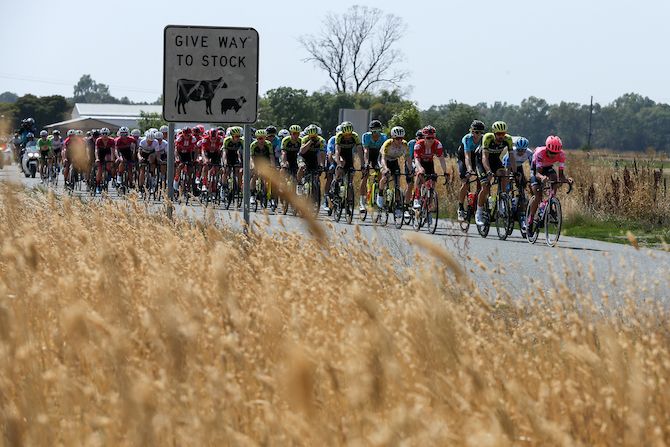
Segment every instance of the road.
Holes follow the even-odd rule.
[[[668,303],[670,295],[670,253],[659,250],[644,248],[636,249],[630,246],[562,236],[557,246],[552,248],[545,245],[542,234],[536,244],[531,246],[516,230],[506,241],[499,241],[494,228],[487,239],[480,238],[473,224],[466,236],[455,222],[440,220],[436,234],[426,236],[432,242],[447,249],[453,256],[460,260],[478,286],[495,296],[496,290],[505,290],[515,296],[526,296],[527,292],[538,288],[555,289],[557,284],[564,284],[574,292],[593,295],[598,300],[605,295],[618,300],[628,296],[638,299],[654,299]],[[341,243],[354,236],[356,225],[365,239],[388,249],[398,266],[414,266],[415,248],[405,237],[414,232],[410,226],[397,230],[391,225],[384,227],[373,225],[369,220],[352,225],[336,223],[322,212],[318,220],[324,224],[331,243],[337,240]],[[267,232],[289,231],[307,234],[305,223],[298,217],[251,213],[252,222],[260,223],[269,222],[269,226],[261,225]],[[0,172],[0,181],[22,182],[26,187],[39,187],[39,179],[25,179],[16,166],[6,166]],[[214,213],[216,224],[242,229],[241,212],[218,209]],[[196,219],[203,218],[205,209],[196,202],[188,207],[178,206],[174,214]],[[157,212],[162,208],[157,203],[154,208]],[[111,198],[119,200],[113,192]]]

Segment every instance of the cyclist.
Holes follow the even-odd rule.
[[[566,158],[561,139],[557,136],[551,135],[546,138],[545,146],[539,147],[535,150],[531,164],[531,176],[530,180],[533,196],[530,209],[530,213],[527,217],[527,234],[532,237],[536,222],[534,218],[538,206],[542,199],[543,189],[544,184],[550,181],[566,181],[572,184],[574,179],[566,178],[564,172]],[[552,187],[555,194],[560,185],[555,183]],[[558,175],[553,167],[558,163]]]
[[[522,191],[525,187],[527,182],[523,168],[524,163],[528,162],[530,166],[532,162],[533,156],[533,151],[529,147],[529,140],[521,136],[519,137],[513,137],[513,151],[510,153],[509,152],[503,157],[502,161],[505,168],[511,168],[511,164],[510,155],[516,160],[516,170],[514,171],[518,179],[519,185]]]
[[[121,127],[118,132],[118,135],[115,141],[116,152],[118,157],[117,161],[118,165],[116,180],[117,187],[121,186],[123,173],[125,172],[126,166],[128,169],[128,186],[131,186],[133,177],[133,173],[132,169],[134,163],[136,147],[140,146],[136,143],[134,138],[130,136],[130,130],[126,127]],[[140,185],[143,185],[143,172],[141,172]]]
[[[182,169],[187,168],[187,174],[190,176],[193,170],[192,164],[194,160],[194,154],[196,150],[197,141],[190,127],[185,127],[175,142],[175,160],[177,167],[173,181],[173,186],[174,190],[179,190],[179,180]]]
[[[318,127],[314,125],[310,125],[305,130],[307,135],[302,139],[297,162],[299,167],[297,175],[298,189],[299,195],[304,193],[303,179],[306,172],[317,171],[323,165],[324,153],[326,142],[318,133]]]
[[[168,141],[169,133],[169,127],[166,125],[162,125],[159,130],[162,134],[162,136],[161,140],[163,140]]]
[[[327,211],[329,210],[328,202],[328,198],[330,194],[330,188],[332,183],[333,177],[335,171],[336,163],[334,159],[336,135],[341,131],[341,125],[337,125],[335,134],[330,137],[327,143],[325,161],[324,165],[326,169],[326,179],[324,191],[325,191],[323,208]]]
[[[40,137],[35,144],[40,152],[40,173],[43,180],[51,173],[51,168],[53,161],[53,153],[51,141],[48,137],[48,133],[45,129],[40,132]],[[33,135],[30,133],[26,135],[27,140]]]
[[[57,173],[60,172],[62,161],[62,155],[63,143],[64,141],[59,130],[57,129],[52,131],[52,135],[48,137],[51,141],[52,149],[54,153],[56,164]]]
[[[140,189],[144,188],[145,183],[146,165],[149,164],[150,172],[154,173],[156,172],[157,152],[159,146],[159,142],[156,138],[156,134],[163,135],[160,131],[148,132],[145,137],[140,140],[137,151],[138,167],[139,171],[138,180]]]
[[[474,120],[471,124],[468,134],[463,137],[459,146],[457,154],[459,175],[461,182],[461,186],[458,199],[458,221],[464,221],[466,216],[466,212],[464,208],[464,201],[469,189],[469,177],[475,173],[475,169],[473,169],[473,155],[481,143],[485,130],[485,124],[479,120]]]
[[[138,146],[140,141],[142,137],[141,131],[138,129],[133,129],[131,132],[131,136],[135,139],[135,143],[136,147]]]
[[[491,132],[485,134],[478,150],[476,164],[478,173],[481,183],[481,189],[478,195],[477,208],[475,219],[476,224],[480,226],[485,225],[490,216],[485,215],[483,207],[490,194],[491,181],[495,175],[505,175],[507,172],[502,163],[501,156],[503,151],[511,152],[513,149],[513,143],[512,138],[507,132],[507,124],[502,121],[497,121],[492,124]],[[504,191],[507,183],[507,179],[503,177],[500,183],[500,191]],[[514,157],[511,158],[512,171],[516,171],[516,161]]]
[[[223,160],[225,168],[226,168],[223,173],[223,181],[224,185],[227,185],[229,168],[234,172],[237,177],[238,184],[241,188],[242,183],[243,165],[243,160],[241,154],[244,144],[244,137],[242,137],[242,128],[238,126],[229,128],[230,136],[226,137],[223,142]]]
[[[380,170],[379,159],[379,153],[382,146],[388,138],[386,134],[382,132],[382,123],[378,120],[372,120],[369,124],[369,131],[362,135],[363,158],[362,171],[359,193],[359,210],[362,214],[366,210],[365,203],[365,198],[367,195],[367,182],[369,174],[369,168],[371,167],[376,170],[378,175]]]
[[[70,168],[74,165],[77,170],[87,176],[86,170],[88,166],[87,152],[88,142],[89,138],[83,138],[73,133],[68,132],[69,136],[63,141],[62,150],[63,173],[65,181],[69,181]]]
[[[302,131],[301,126],[294,124],[289,127],[289,131],[290,135],[282,140],[281,165],[281,170],[284,175],[296,176],[298,168],[297,157],[298,159],[298,153],[302,145],[302,141],[300,135]]]
[[[160,167],[160,172],[163,177],[167,176],[166,175],[167,163],[168,141],[166,137],[167,131],[162,131],[163,127],[168,127],[163,125],[160,130],[155,133],[155,138],[158,144],[156,151],[156,162]]]
[[[280,166],[281,146],[282,140],[277,134],[277,127],[270,125],[265,130],[267,134],[267,140],[272,144],[273,150],[272,158],[274,166]]]
[[[103,170],[103,162],[105,165],[105,170],[109,170],[112,165],[112,171],[114,170],[113,165],[111,162],[117,158],[115,147],[115,142],[113,138],[110,138],[110,132],[108,128],[103,128],[99,130],[100,136],[96,139],[95,144],[96,153],[95,159],[98,166],[96,177],[96,184],[99,189],[101,185]],[[115,175],[113,171],[111,175]]]
[[[336,182],[331,183],[331,195],[333,192],[333,185],[339,182],[345,170],[352,169],[354,168],[353,157],[354,151],[358,151],[361,147],[361,142],[359,136],[354,130],[352,123],[347,121],[341,124],[341,131],[336,135],[334,159],[337,165],[336,174]]]
[[[413,208],[416,209],[422,208],[419,199],[420,188],[426,175],[435,175],[434,161],[434,157],[437,157],[441,166],[443,174],[446,174],[446,163],[442,144],[436,137],[436,129],[432,126],[428,125],[422,129],[423,139],[417,141],[414,147],[414,165],[416,174],[415,179]]]
[[[215,128],[211,128],[203,139],[199,144],[203,161],[203,168],[201,176],[203,180],[202,190],[207,192],[208,184],[208,178],[210,175],[214,178],[218,171],[222,159],[223,137],[219,135],[219,131]]]
[[[415,138],[408,142],[408,152],[405,158],[405,178],[406,182],[405,201],[405,205],[410,206],[412,201],[414,185],[414,168],[413,164],[414,156],[414,148],[417,142],[423,138],[422,128],[415,132]],[[409,218],[409,213],[407,210],[405,218]]]
[[[408,142],[404,140],[405,134],[404,128],[397,126],[391,129],[391,138],[385,141],[380,150],[380,161],[382,177],[380,181],[378,195],[376,199],[376,203],[379,208],[383,208],[384,200],[383,192],[391,175],[400,175],[400,168],[399,159],[405,156],[409,151]],[[397,200],[401,200],[398,196]],[[395,186],[399,188],[400,185]]]
[[[274,158],[274,151],[273,144],[268,139],[269,135],[265,129],[259,129],[255,131],[255,140],[250,145],[251,164],[250,167],[252,171],[251,186],[256,185],[257,174],[255,171],[255,165],[258,160],[262,159],[267,163],[271,163]],[[255,194],[252,192],[250,199],[251,203],[255,203],[256,199]]]

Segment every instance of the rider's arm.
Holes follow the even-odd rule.
[[[334,156],[335,162],[338,166],[342,166],[342,163],[340,155],[340,146],[341,145],[337,144],[335,146],[335,151]]]
[[[307,141],[301,145],[299,153],[302,155],[306,153],[312,146],[312,141],[311,139],[307,139],[309,140]]]
[[[367,146],[363,146],[364,156],[364,163],[366,166],[369,165],[369,149]]]
[[[482,164],[487,174],[491,171],[491,170],[489,162],[488,157],[489,154],[487,149],[483,148],[482,151]]]
[[[446,161],[445,157],[443,156],[438,156],[438,159],[440,163],[442,169],[442,173],[445,175],[447,174]]]
[[[468,172],[473,172],[471,158],[471,153],[472,152],[468,151],[464,153],[465,159],[466,168]]]

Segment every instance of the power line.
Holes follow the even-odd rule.
[[[18,75],[5,73],[0,73],[0,78],[24,81],[43,83],[59,85],[63,85],[74,86],[71,82],[60,80],[48,79],[22,75]],[[113,85],[109,84],[108,86],[116,90],[138,92],[143,93],[160,94],[160,92],[155,90],[141,89],[136,88],[117,85]]]

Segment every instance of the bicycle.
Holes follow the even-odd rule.
[[[467,200],[466,214],[465,219],[459,223],[462,232],[468,233],[471,223],[476,211],[477,192],[468,191],[466,198]],[[479,179],[473,172],[469,175],[476,177],[472,180],[468,180],[468,189],[470,184],[475,183],[479,183]]]
[[[541,228],[544,228],[545,234],[545,240],[548,246],[554,247],[559,240],[562,227],[562,211],[560,202],[552,185],[568,183],[568,190],[566,194],[570,194],[572,190],[572,183],[565,181],[550,181],[548,184],[543,186],[543,191],[549,190],[540,204],[539,204],[536,217],[527,232],[527,239],[529,243],[534,244],[538,238]],[[532,200],[529,200],[526,211],[526,215],[530,215]]]
[[[402,228],[404,221],[404,210],[405,212],[404,196],[401,191],[399,182],[400,176],[400,171],[394,171],[392,176],[394,187],[390,189],[388,182],[382,194],[384,198],[384,205],[380,211],[384,213],[383,225],[387,225],[390,213],[393,217],[395,228],[400,229]]]
[[[491,188],[495,185],[498,185],[498,194],[490,194],[484,205],[484,225],[477,225],[477,229],[481,237],[486,238],[489,232],[491,223],[495,225],[499,240],[505,240],[514,222],[512,212],[512,206],[511,199],[505,191],[500,192],[500,179],[505,178],[512,179],[514,175],[495,175]]]
[[[318,216],[321,203],[321,190],[320,179],[323,168],[317,167],[319,168],[307,170],[303,178],[304,194],[309,199],[312,204],[314,216]]]
[[[519,223],[519,228],[522,238],[526,238],[526,199],[523,188],[518,182],[518,178],[515,178],[515,181],[508,184],[507,190],[512,202],[512,211],[513,221],[511,226],[508,230],[508,236],[512,233],[515,223]]]
[[[210,162],[206,168],[207,180],[206,188],[200,196],[200,200],[207,206],[211,203],[218,205],[221,203],[221,186],[222,164],[218,163],[217,164],[211,163]],[[214,172],[211,171],[215,168]]]
[[[368,167],[367,187],[366,208],[359,213],[359,217],[362,222],[365,222],[368,212],[368,208],[372,209],[373,211],[372,219],[374,223],[378,222],[381,214],[375,203],[379,188],[379,184],[380,170],[373,167]]]
[[[334,185],[331,200],[331,208],[333,211],[332,216],[337,223],[341,220],[342,214],[344,212],[347,223],[351,224],[353,220],[354,206],[354,192],[353,179],[356,169],[350,166],[339,180],[333,180]]]
[[[83,176],[75,166],[71,164],[68,174],[68,178],[64,179],[64,183],[69,195],[73,195],[74,190],[81,191],[82,187],[83,180]]]
[[[227,173],[227,182],[223,186],[221,193],[225,209],[228,210],[233,202],[235,202],[238,209],[241,205],[242,201],[242,196],[238,179],[237,171],[241,165],[237,164],[235,165],[227,165],[225,169]]]
[[[180,200],[183,200],[185,205],[189,205],[190,196],[193,190],[194,182],[193,167],[194,163],[190,161],[182,161],[180,164],[180,170],[178,184],[178,193]]]
[[[421,186],[419,197],[420,207],[414,210],[414,218],[412,224],[414,230],[418,231],[425,226],[432,235],[436,232],[439,212],[439,201],[437,192],[435,190],[435,183],[440,175],[434,174],[427,175]],[[445,178],[445,186],[447,182],[446,174],[442,174]]]

